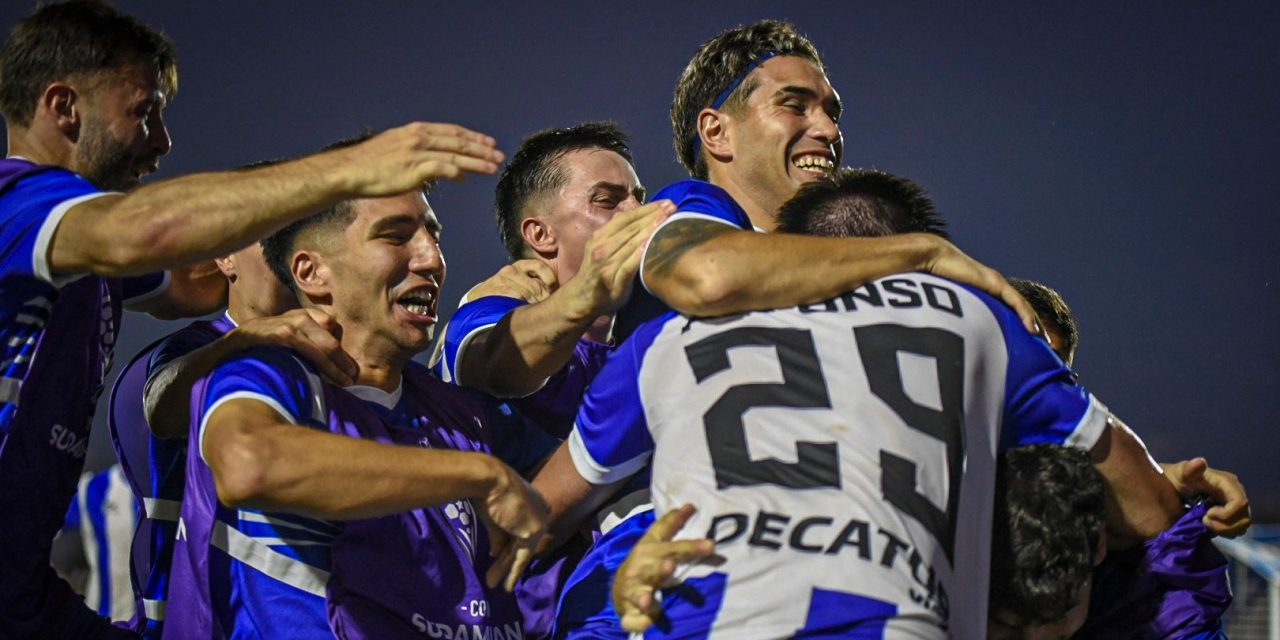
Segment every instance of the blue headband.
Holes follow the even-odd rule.
[[[709,108],[718,110],[740,85],[746,78],[749,74],[765,62],[773,57],[780,55],[775,51],[767,51],[740,72],[710,104]],[[695,136],[693,149],[695,161],[699,153],[701,144],[700,136]]]

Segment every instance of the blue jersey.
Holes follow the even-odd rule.
[[[94,406],[111,360],[123,301],[152,295],[167,283],[163,274],[144,278],[110,279],[88,274],[54,274],[48,262],[50,243],[62,218],[73,206],[104,194],[84,179],[62,168],[37,166],[24,160],[12,158],[0,161],[0,350],[0,510],[0,531],[6,531],[7,542],[0,551],[0,637],[49,637],[95,627],[97,620],[48,566],[52,540],[62,525],[83,467]]]
[[[539,389],[528,396],[506,402],[524,418],[559,440],[567,436],[584,392],[602,365],[611,347],[582,337],[578,342],[567,364],[547,379]],[[457,310],[446,326],[438,361],[433,363],[436,373],[445,381],[465,386],[466,382],[458,379],[458,363],[477,334],[493,327],[506,315],[527,303],[519,299],[502,296],[486,296],[465,303]]]
[[[321,382],[311,368],[286,350],[260,346],[222,364],[197,391],[180,533],[187,541],[175,550],[167,625],[204,637],[396,637],[418,634],[463,633],[487,637],[519,634],[518,612],[509,593],[489,591],[482,581],[489,562],[487,534],[467,500],[372,519],[335,522],[287,513],[228,508],[219,504],[208,466],[203,461],[201,444],[207,419],[222,402],[248,398],[265,403],[294,424],[390,444],[482,452],[488,451],[482,406],[474,395],[436,380],[415,364],[405,370],[402,386],[391,394],[367,387],[338,388]]]
[[[713,538],[724,565],[691,564],[677,572],[683,586],[664,592],[664,606],[673,626],[653,637],[867,637],[971,638],[985,634],[995,457],[999,448],[1039,442],[1091,447],[1106,427],[1109,413],[1079,386],[1046,344],[1028,333],[1011,311],[983,293],[932,275],[904,274],[879,280],[822,304],[696,321],[671,313],[645,324],[613,354],[586,398],[568,443],[576,468],[591,483],[604,484],[624,478],[652,462],[652,494],[659,515],[688,501],[700,509],[680,536]]]
[[[110,400],[109,422],[112,444],[136,500],[143,505],[143,516],[133,542],[132,586],[138,613],[133,625],[146,638],[159,638],[163,632],[170,570],[185,482],[187,443],[185,438],[162,439],[152,436],[143,405],[146,383],[171,362],[212,342],[236,325],[226,315],[215,321],[197,321],[143,349],[121,370],[113,387]]]

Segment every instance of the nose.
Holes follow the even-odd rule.
[[[833,149],[836,155],[836,166],[840,165],[840,157],[844,154],[845,144],[840,132],[840,126],[832,116],[825,111],[819,111],[819,114],[814,116],[813,122],[809,128],[809,135]]]
[[[148,118],[149,122],[148,133],[148,145],[157,152],[157,156],[164,156],[171,150],[172,142],[168,131],[159,108],[154,108]]]
[[[438,285],[442,284],[446,273],[446,265],[442,250],[438,241],[434,235],[424,229],[418,233],[413,244],[413,250],[410,260],[409,267],[412,272],[433,277]]]
[[[627,199],[619,203],[615,210],[620,213],[637,208],[643,204],[634,194],[627,196]]]

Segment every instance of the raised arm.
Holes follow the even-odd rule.
[[[713,316],[818,302],[887,275],[909,271],[925,271],[973,285],[996,296],[1015,310],[1029,330],[1038,332],[1032,307],[997,272],[975,261],[946,240],[930,234],[903,234],[878,238],[834,238],[747,231],[714,221],[685,218],[671,221],[653,236],[641,267],[647,288],[678,312],[695,316]]]
[[[52,272],[65,274],[91,272],[109,276],[135,275],[188,264],[232,252],[308,214],[345,199],[390,195],[415,189],[428,180],[440,178],[461,179],[466,172],[492,174],[503,157],[490,137],[450,124],[415,123],[385,132],[360,144],[257,169],[191,175],[146,186],[125,195],[112,194],[90,199],[70,208],[58,226],[51,242],[49,261]]]
[[[669,201],[661,200],[617,215],[595,232],[587,245],[581,267],[573,278],[540,301],[516,308],[493,327],[478,333],[458,358],[459,383],[502,397],[517,397],[531,394],[568,362],[578,341],[599,317],[613,314],[629,296],[645,242],[655,228],[674,208]],[[554,281],[554,276],[544,264],[536,279]]]

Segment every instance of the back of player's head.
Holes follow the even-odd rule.
[[[1105,498],[1102,480],[1086,451],[1070,447],[1043,444],[1014,448],[1001,453],[998,459],[991,555],[990,608],[991,613],[1012,612],[1027,626],[1060,620],[1079,603],[1083,588],[1097,560],[1104,523]]]
[[[789,23],[775,20],[764,20],[750,25],[741,26],[721,33],[702,45],[679,76],[670,112],[677,158],[693,177],[707,179],[707,167],[699,152],[698,113],[711,105],[724,92],[737,82],[719,108],[732,113],[739,109],[758,85],[758,81],[745,78],[766,54],[798,56],[809,60],[825,73],[826,69],[816,48]]]
[[[531,215],[526,209],[532,199],[562,187],[569,177],[560,161],[569,152],[590,149],[601,149],[611,151],[632,162],[628,136],[615,123],[603,121],[585,123],[570,127],[542,130],[526,138],[501,172],[495,194],[495,207],[500,237],[511,258],[515,260],[525,256],[525,246],[520,230],[520,222]]]
[[[291,264],[294,254],[300,249],[330,246],[357,217],[352,200],[346,200],[293,222],[261,240],[264,258],[274,274],[296,294],[298,290],[292,277]],[[338,141],[325,147],[320,151],[325,152],[355,146],[374,136],[373,131],[366,131],[356,136]],[[428,195],[435,185],[433,181],[422,185],[423,195]]]
[[[913,232],[927,232],[946,237],[945,224],[924,189],[913,181],[881,171],[868,169],[845,168],[836,171],[827,178],[806,184],[779,209],[777,231],[833,237],[874,237]]]
[[[1015,289],[1030,303],[1040,320],[1046,324],[1048,329],[1056,334],[1062,342],[1058,353],[1069,366],[1072,362],[1077,349],[1079,337],[1079,329],[1071,309],[1063,298],[1057,291],[1042,283],[1020,278],[1008,277],[1009,284]]]
[[[115,69],[127,64],[144,63],[154,66],[160,74],[161,88],[170,97],[176,92],[178,77],[175,51],[169,38],[139,20],[96,0],[73,0],[68,2],[42,5],[14,27],[0,52],[0,112],[11,125],[29,126],[38,102],[49,84],[79,74],[89,74]]]

